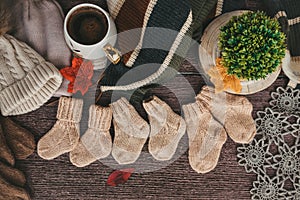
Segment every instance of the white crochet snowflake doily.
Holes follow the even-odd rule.
[[[300,200],[300,115],[300,91],[290,88],[284,89],[279,87],[276,92],[271,93],[272,99],[270,102],[270,107],[262,111],[257,112],[256,127],[257,125],[257,135],[250,144],[243,145],[237,148],[238,153],[237,154],[239,165],[244,166],[247,172],[252,172],[257,174],[257,180],[253,182],[253,186],[250,192],[252,199],[273,200],[283,199],[294,200]]]

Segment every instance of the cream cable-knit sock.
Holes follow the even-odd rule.
[[[85,134],[81,137],[80,141],[73,151],[70,152],[70,160],[72,164],[78,167],[84,167],[98,160],[106,157],[110,154],[112,147],[112,139],[109,130],[111,126],[112,114],[112,109],[109,107],[102,107],[95,105],[91,105],[89,111],[89,117],[88,128]]]
[[[191,166],[196,172],[201,173],[206,173],[214,169],[217,165],[221,150],[223,146],[227,139],[227,134],[222,125],[217,122],[212,116],[209,112],[202,104],[202,102],[197,101],[191,104],[185,105],[182,108],[184,112],[184,116],[186,123],[187,127],[187,131],[189,139],[189,161]]]
[[[231,138],[237,143],[249,143],[253,139],[256,134],[256,126],[251,114],[253,109],[252,104],[245,97],[226,93],[221,93],[215,94],[214,89],[207,86],[203,86],[201,93],[197,95],[196,99],[200,101],[215,101],[214,105],[209,104],[208,108],[212,115],[222,124],[223,124],[226,131]]]
[[[115,137],[112,150],[112,155],[119,164],[129,164],[133,163],[137,160],[148,137],[150,130],[148,123],[143,119],[142,119],[134,108],[125,98],[122,98],[117,101],[111,104],[113,112],[113,119],[115,131]]]
[[[184,119],[180,116],[173,112],[173,110],[164,102],[157,97],[155,95],[152,100],[143,104],[144,108],[149,116],[150,126],[150,130],[149,151],[155,159],[163,161],[166,160],[170,160],[173,156],[176,151],[179,142],[186,130],[186,125]]]
[[[83,104],[83,100],[71,98],[61,97],[59,100],[59,104],[57,114],[57,118],[58,120],[50,131],[39,140],[37,150],[39,156],[45,159],[50,160],[55,158],[65,153],[72,151],[79,142],[80,132],[80,128],[79,123],[81,119],[82,110]]]

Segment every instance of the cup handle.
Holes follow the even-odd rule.
[[[103,51],[105,52],[107,58],[115,65],[119,63],[121,59],[121,55],[120,51],[115,48],[112,45],[108,44],[103,47]]]

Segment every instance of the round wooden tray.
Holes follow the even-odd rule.
[[[203,36],[201,40],[201,44],[199,48],[199,54],[200,62],[206,74],[212,67],[216,66],[216,58],[219,57],[220,53],[218,49],[218,39],[220,32],[220,28],[228,23],[230,19],[234,16],[238,16],[251,11],[245,10],[236,10],[238,11],[229,12],[221,15],[211,22],[205,30]],[[247,95],[255,93],[263,90],[269,87],[273,83],[274,83],[281,71],[281,65],[276,70],[276,71],[272,73],[264,79],[257,80],[253,81],[241,81],[242,89],[241,93],[237,93],[231,90],[226,90],[226,92],[234,94]],[[282,65],[288,65],[289,55],[288,52],[283,60]]]

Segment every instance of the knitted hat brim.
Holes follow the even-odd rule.
[[[60,73],[52,64],[47,62],[42,63],[34,68],[22,79],[7,87],[1,91],[0,96],[0,106],[2,115],[6,116],[19,115],[31,112],[39,108],[47,102],[58,89],[62,82],[62,77]]]

